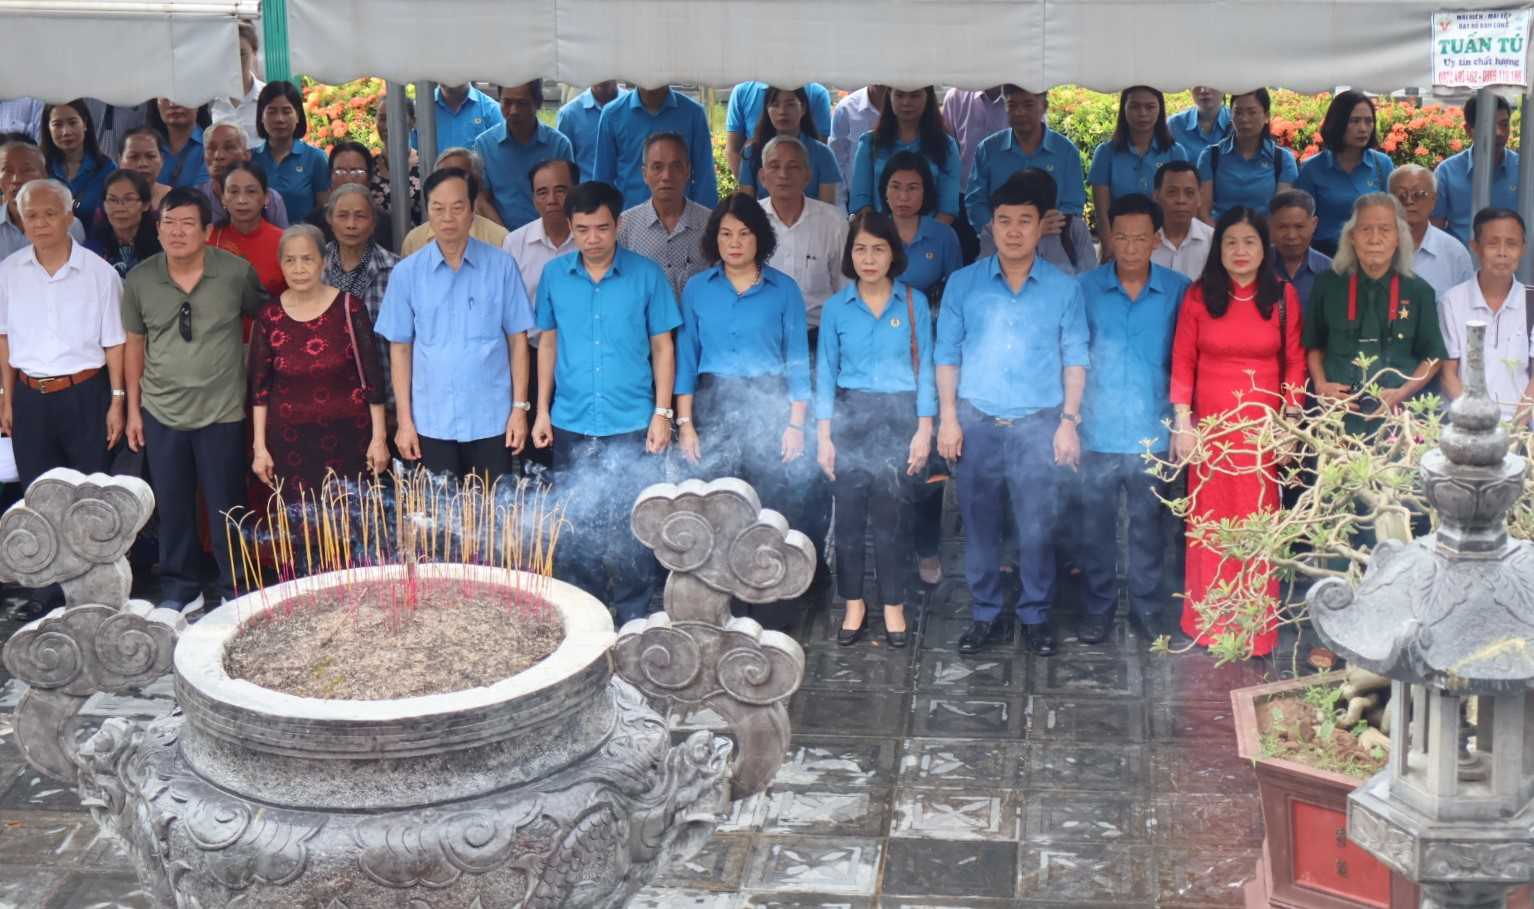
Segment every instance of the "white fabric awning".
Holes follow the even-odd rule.
[[[257,0],[160,0],[0,0],[0,98],[35,97],[50,101],[65,101],[78,97],[92,97],[116,104],[133,105],[161,95],[194,106],[219,96],[234,97],[243,94],[237,31],[238,17],[258,17]]]
[[[541,76],[579,85],[614,78],[642,86],[684,81],[719,86],[754,79],[787,86],[814,80],[845,89],[876,81],[901,86],[945,84],[976,88],[1012,81],[1034,90],[1069,83],[1109,91],[1137,82],[1174,90],[1198,83],[1236,90],[1265,85],[1311,92],[1347,85],[1379,92],[1429,84],[1430,14],[1449,9],[1518,8],[1519,2],[1454,3],[1435,0],[613,0],[288,0],[290,45],[294,69],[331,83],[369,75],[405,82],[427,79],[450,84],[474,80],[514,83]]]

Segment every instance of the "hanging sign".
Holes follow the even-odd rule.
[[[1528,86],[1528,42],[1530,9],[1505,10],[1440,12],[1432,16],[1432,58],[1434,87],[1473,89],[1494,86]]]

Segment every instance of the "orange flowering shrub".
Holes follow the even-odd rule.
[[[358,141],[376,151],[383,145],[376,129],[376,111],[385,94],[385,84],[383,79],[366,78],[335,86],[319,83],[306,78],[301,89],[309,127],[307,141],[326,151],[335,143],[342,140]]]

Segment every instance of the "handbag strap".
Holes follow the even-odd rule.
[[[911,287],[907,284],[906,303],[908,317],[909,341],[910,355],[913,372],[913,380],[919,387],[919,366],[920,358],[915,327],[915,320],[913,294]]]
[[[1279,333],[1278,358],[1278,377],[1277,386],[1279,393],[1279,399],[1278,410],[1284,410],[1284,383],[1287,367],[1287,310],[1286,301],[1288,288],[1280,283],[1280,292],[1277,303]]]
[[[352,349],[354,361],[360,388],[364,391],[369,391],[369,386],[365,374],[353,323],[350,304],[351,296],[343,292],[341,302],[343,309],[343,317]]]

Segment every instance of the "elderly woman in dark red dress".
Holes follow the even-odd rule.
[[[281,482],[286,493],[305,488],[316,492],[329,472],[353,481],[366,470],[383,473],[391,460],[386,441],[383,373],[369,315],[362,300],[323,283],[323,236],[317,228],[303,223],[286,229],[277,250],[287,289],[257,316],[251,338],[249,383],[253,422],[253,472],[271,487]]]

